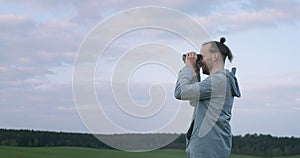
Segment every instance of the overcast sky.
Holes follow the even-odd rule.
[[[210,0],[212,1],[184,0],[139,1],[111,0],[99,1],[87,0],[83,1],[77,0],[72,1],[66,0],[55,1],[51,0],[33,0],[29,1],[9,0],[0,0],[0,121],[0,128],[29,129],[81,132],[88,132],[77,111],[74,101],[72,87],[72,73],[74,60],[82,43],[90,32],[102,22],[109,19],[118,12],[135,7],[148,6],[155,6],[171,8],[181,12],[195,20],[203,26],[213,40],[217,40],[222,36],[226,37],[226,43],[232,51],[234,56],[233,63],[225,65],[229,68],[233,66],[238,68],[237,75],[243,97],[235,100],[231,122],[233,134],[259,133],[270,134],[278,136],[300,136],[300,76],[299,48],[300,22],[300,0],[268,0],[260,1],[256,0],[226,1]],[[135,30],[127,33],[117,39],[106,51],[96,70],[96,92],[102,103],[108,107],[109,115],[113,115],[115,111],[107,106],[116,102],[112,98],[104,94],[111,89],[108,82],[114,70],[116,62],[127,51],[139,47],[141,43],[154,42],[166,45],[179,52],[189,51],[193,48],[185,43],[177,36],[164,30],[146,28],[142,30]],[[136,103],[145,105],[149,102],[148,89],[150,84],[161,81],[165,87],[167,98],[171,99],[176,77],[172,72],[162,69],[156,64],[150,64],[136,70],[135,74],[131,74],[129,89]],[[129,21],[125,20],[118,27],[134,22],[135,18]],[[116,124],[123,125],[126,129],[126,123],[119,120]],[[178,20],[175,25],[184,26],[183,22]],[[165,106],[172,111],[171,103]],[[186,126],[180,125],[184,128],[180,132],[184,132]],[[163,14],[161,19],[168,20]],[[178,65],[183,66],[179,58]],[[158,52],[164,49],[159,46]],[[164,121],[170,118],[161,117]],[[144,72],[150,72],[147,77]],[[164,43],[172,43],[168,45]]]

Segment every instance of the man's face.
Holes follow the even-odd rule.
[[[200,53],[203,57],[201,64],[203,72],[203,74],[209,75],[212,64],[212,53],[209,52],[210,44],[205,44],[207,45],[204,45],[201,49]]]

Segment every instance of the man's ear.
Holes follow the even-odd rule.
[[[219,56],[220,53],[216,52],[212,54],[212,57],[214,62],[218,60]]]

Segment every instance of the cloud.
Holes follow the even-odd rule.
[[[43,83],[48,83],[47,79],[45,75],[53,73],[48,70],[54,67],[63,66],[62,63],[72,63],[76,54],[78,48],[80,44],[80,39],[84,36],[80,32],[80,28],[78,25],[65,21],[49,21],[40,23],[35,21],[32,17],[14,14],[0,14],[1,34],[0,38],[1,56],[0,60],[1,62],[1,70],[2,72],[0,86],[2,87],[17,86],[31,88],[27,85],[37,85],[32,83],[33,84],[27,82],[39,79],[37,80],[43,80]]]
[[[276,83],[278,84],[267,85],[269,86],[263,86],[259,89],[245,89],[241,88],[242,96],[242,98],[237,100],[235,108],[239,109],[240,110],[244,110],[249,112],[252,111],[260,111],[266,113],[271,113],[274,111],[293,111],[293,108],[299,107],[299,98],[300,94],[299,90],[300,86],[298,82],[298,84],[280,84]]]
[[[2,88],[0,90],[1,97],[0,102],[2,108],[0,118],[2,120],[6,120],[1,123],[1,127],[12,128],[23,128],[44,129],[62,131],[60,130],[73,131],[77,128],[80,132],[84,130],[82,123],[79,118],[75,109],[71,85],[64,85],[53,85],[47,88],[25,88],[21,86]],[[40,82],[39,80],[26,81],[29,83],[33,83]]]
[[[101,14],[102,14],[102,6],[101,8],[102,3],[100,3],[97,1],[79,1],[81,2],[77,3],[76,10],[76,14],[71,18],[71,22],[74,22],[80,24],[91,25],[95,25],[103,18]]]
[[[273,8],[265,8],[261,10],[254,12],[240,12],[233,14],[227,14],[217,13],[202,17],[198,17],[198,21],[205,26],[210,30],[213,30],[221,28],[225,29],[231,32],[236,32],[244,30],[252,29],[257,28],[264,28],[275,27],[281,24],[287,23],[288,24],[297,24],[297,23],[300,19],[294,15],[300,15],[300,8],[298,7],[294,7],[289,11]]]
[[[275,1],[271,0],[259,1],[231,1],[221,2],[216,0],[208,1],[186,1],[182,0],[142,1],[135,0],[131,1],[121,1],[117,0],[105,1],[81,1],[77,0],[73,1],[64,0],[60,1],[47,0],[43,1],[36,0],[28,1],[22,1],[14,0],[6,2],[0,0],[4,4],[9,4],[16,7],[3,9],[0,13],[0,46],[1,50],[0,57],[0,70],[1,74],[0,81],[0,103],[2,107],[1,120],[10,120],[0,125],[4,127],[45,128],[51,128],[59,130],[67,129],[76,130],[83,127],[72,124],[81,124],[75,112],[71,84],[72,64],[80,44],[86,35],[97,23],[122,10],[145,5],[168,7],[181,11],[196,19],[211,32],[222,30],[232,33],[242,33],[247,30],[256,28],[263,29],[273,28],[282,25],[299,25],[299,1]],[[295,114],[299,107],[299,85],[278,85],[278,79],[270,85],[251,84],[242,86],[243,98],[236,100],[235,113],[241,121],[254,124],[248,128],[240,124],[245,131],[251,127],[258,130],[278,116],[273,116],[272,112],[279,114],[283,111],[286,122],[293,117],[298,118]],[[115,45],[106,52],[104,64],[99,64],[105,71],[96,82],[101,82],[97,90],[103,94],[109,90],[106,86],[111,84],[103,82],[111,72],[106,66],[111,66],[111,62],[115,61],[127,49],[141,43],[155,40],[162,43],[170,43],[185,50],[187,46],[182,41],[175,39],[175,35],[171,35],[160,30],[151,31],[146,30],[129,33],[123,40],[115,41]],[[133,97],[139,103],[144,104],[149,102],[148,93],[149,85],[135,81],[131,90]],[[186,27],[182,20],[178,19],[169,23],[182,29]],[[166,16],[161,15],[159,19],[142,19],[146,22],[167,20]],[[137,19],[121,19],[120,22],[124,24],[135,23]],[[104,101],[108,105],[114,102],[104,94]],[[291,80],[295,83],[299,82],[298,78]],[[259,124],[260,119],[265,119],[263,124]],[[124,26],[120,25],[111,29],[117,29]],[[242,78],[247,81],[255,78]],[[162,50],[155,49],[156,54]],[[259,118],[255,119],[257,113]],[[271,118],[266,120],[265,116]],[[268,81],[263,80],[262,84]],[[0,5],[4,7],[10,5]]]
[[[30,21],[30,18],[26,16],[22,15],[8,14],[0,14],[0,20],[1,28],[4,29],[9,29],[13,30],[17,33],[23,32],[20,30],[16,30],[21,24],[23,31],[27,31],[31,29],[35,25],[34,22]],[[2,34],[5,34],[9,32],[3,31]],[[10,31],[9,33],[11,33]]]
[[[2,63],[19,63],[18,60],[24,61],[24,59],[28,59],[32,58],[41,57],[40,52],[43,56],[46,53],[50,55],[56,54],[58,55],[65,52],[75,52],[80,44],[80,39],[81,35],[77,33],[77,26],[73,24],[66,22],[55,22],[51,21],[43,23],[37,23],[32,19],[23,16],[15,15],[9,15],[0,15],[0,21],[2,32],[0,39],[1,41],[2,52],[1,56]],[[39,58],[40,60],[31,60],[39,63],[42,58]],[[57,58],[52,61],[57,61]]]
[[[3,66],[0,67],[0,72],[5,72],[9,70],[9,69]]]
[[[235,99],[232,115],[232,128],[234,134],[259,133],[266,133],[279,136],[299,136],[299,128],[292,125],[300,120],[299,114],[300,101],[299,103],[300,90],[299,92],[300,85],[277,85],[279,84],[271,86],[253,90],[241,89],[242,94],[242,98],[238,99]]]

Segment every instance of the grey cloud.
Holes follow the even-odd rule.
[[[241,89],[242,91],[242,99],[236,99],[234,104],[232,116],[232,129],[234,134],[261,133],[266,133],[279,136],[299,136],[299,129],[297,126],[293,126],[300,120],[300,118],[298,114],[300,109],[299,110],[300,103],[297,99],[300,95],[300,84],[292,85],[287,84],[285,85],[278,84],[270,86],[262,87],[260,89],[246,90]]]
[[[232,32],[264,26],[267,27],[276,27],[278,23],[294,23],[300,19],[298,18],[299,12],[299,2],[295,1],[272,1],[268,0],[263,2],[259,1],[228,1],[220,3],[218,0],[208,1],[198,1],[194,0],[188,1],[179,0],[173,1],[167,0],[159,1],[115,1],[117,0],[109,1],[102,1],[100,2],[89,0],[87,1],[75,1],[69,2],[61,1],[57,2],[47,1],[40,2],[36,1],[35,3],[29,2],[19,2],[32,7],[37,6],[41,6],[41,8],[50,9],[46,6],[54,7],[56,6],[64,6],[67,8],[72,8],[75,14],[70,17],[70,22],[78,24],[86,28],[90,28],[102,20],[103,16],[109,16],[125,9],[142,6],[157,6],[174,8],[187,14],[198,19],[211,32],[218,31]],[[59,8],[63,11],[63,7]]]
[[[270,112],[278,110],[291,111],[295,108],[299,106],[299,102],[297,102],[297,98],[299,98],[300,94],[300,85],[298,84],[283,84],[277,83],[279,84],[275,84],[263,87],[256,89],[247,90],[247,88],[244,92],[242,88],[242,95],[243,95],[241,99],[238,99],[236,106],[237,109],[243,109],[251,111],[254,111],[261,110],[265,112]]]
[[[61,21],[53,22],[51,21],[42,23],[38,23],[33,19],[25,16],[9,14],[0,14],[1,32],[0,41],[1,52],[0,56],[1,66],[4,70],[1,77],[1,87],[13,86],[25,86],[29,78],[43,78],[44,74],[49,74],[49,68],[61,66],[62,63],[72,63],[78,48],[79,48],[81,38],[84,36],[80,33],[80,29],[77,25]]]
[[[76,15],[72,17],[71,21],[82,25],[88,25],[92,26],[97,24],[102,18],[101,12],[103,11],[103,10],[100,3],[97,1],[82,1],[78,3],[76,7]]]
[[[34,67],[3,67],[7,70],[2,72],[1,73],[0,82],[0,86],[1,88],[10,87],[23,87],[23,88],[27,87],[31,88],[32,85],[34,85],[47,82],[46,80],[42,78],[41,79],[34,77],[37,76],[40,74],[48,73],[49,72],[40,68]],[[38,80],[41,82],[30,82],[34,80],[36,81]]]
[[[6,120],[1,122],[2,127],[24,128],[45,129],[55,130],[62,131],[60,130],[72,131],[76,130],[80,131],[84,130],[83,125],[78,116],[74,105],[71,85],[59,85],[55,86],[41,88],[31,88],[15,87],[1,88],[0,92],[1,96],[0,102],[1,106],[1,111],[0,120]],[[62,110],[62,106],[64,108],[70,110]]]
[[[241,1],[240,5],[233,5],[234,8],[223,6],[220,10],[216,10],[216,12],[206,16],[199,16],[199,22],[203,24],[209,31],[214,32],[218,31],[229,32],[234,33],[235,32],[257,28],[269,28],[276,27],[281,24],[285,24],[298,25],[299,20],[300,20],[298,16],[300,12],[299,13],[300,8],[300,4],[295,1],[288,1],[290,2],[282,1],[263,1],[265,2],[257,1],[249,1],[248,3],[244,3]],[[233,8],[235,11],[231,11]]]
[[[251,1],[245,1],[241,7],[242,9],[252,11],[256,11],[261,10],[265,8],[275,8],[284,10],[289,11],[289,9],[294,8],[300,5],[299,1],[297,0],[292,0],[288,1],[282,0],[275,0],[277,1],[271,0],[266,0],[262,1],[258,0],[253,0]]]
[[[0,16],[0,25],[2,32],[1,30],[1,35],[4,36],[10,34],[8,35],[17,34],[25,34],[29,31],[32,31],[32,27],[33,29],[35,27],[35,23],[28,18],[30,17],[17,15],[11,14],[3,14],[1,15]],[[8,29],[13,31],[10,32],[7,32]],[[18,26],[22,26],[22,30],[20,27]]]
[[[10,120],[0,124],[4,127],[21,127],[28,128],[33,127],[37,129],[46,128],[54,128],[60,130],[82,128],[81,126],[73,125],[72,119],[76,119],[75,123],[81,123],[77,117],[76,112],[72,109],[74,105],[71,87],[63,84],[51,85],[47,75],[56,73],[48,70],[54,67],[62,67],[64,62],[68,64],[72,63],[78,48],[87,31],[105,16],[109,16],[121,10],[143,5],[154,5],[174,8],[196,18],[199,17],[200,22],[213,31],[221,27],[232,32],[245,30],[260,27],[276,27],[277,23],[293,24],[299,20],[299,3],[295,1],[262,1],[220,2],[215,0],[211,1],[185,1],[181,0],[173,1],[166,0],[160,1],[149,1],[145,2],[139,1],[102,1],[98,3],[94,1],[54,1],[50,0],[42,1],[11,1],[14,3],[27,5],[28,8],[43,12],[52,12],[56,10],[60,12],[70,9],[73,13],[64,19],[57,19],[41,22],[30,16],[13,14],[0,14],[0,46],[1,50],[0,57],[1,65],[0,90],[1,120]],[[283,121],[293,121],[292,117],[299,120],[295,109],[299,109],[299,92],[300,86],[282,86],[276,85],[265,89],[242,91],[243,95],[242,99],[236,101],[234,117],[242,122],[233,122],[239,124],[241,133],[248,130],[259,131],[276,131],[280,130],[265,126],[276,117],[271,113],[284,114],[284,120],[276,119],[285,128],[291,124]],[[135,99],[140,103],[144,103],[147,96],[148,86],[142,85],[132,90]],[[113,61],[119,56],[124,49],[116,46],[107,54]],[[105,87],[100,87],[99,94],[103,94],[104,103],[111,104],[113,98],[107,96]],[[159,39],[165,36],[158,34]]]
[[[56,61],[65,52],[76,52],[80,44],[80,39],[81,35],[77,33],[77,27],[71,24],[58,22],[53,24],[49,23],[39,24],[33,21],[33,19],[19,19],[23,17],[18,17],[16,18],[11,18],[8,20],[0,18],[0,23],[6,23],[8,22],[9,26],[1,28],[3,32],[1,38],[0,36],[2,50],[1,57],[2,63],[17,63],[17,59],[21,57],[34,58],[38,58],[38,60],[32,60],[36,62],[41,62],[43,58],[40,54],[45,53],[53,56],[53,54],[60,56],[52,61]]]

